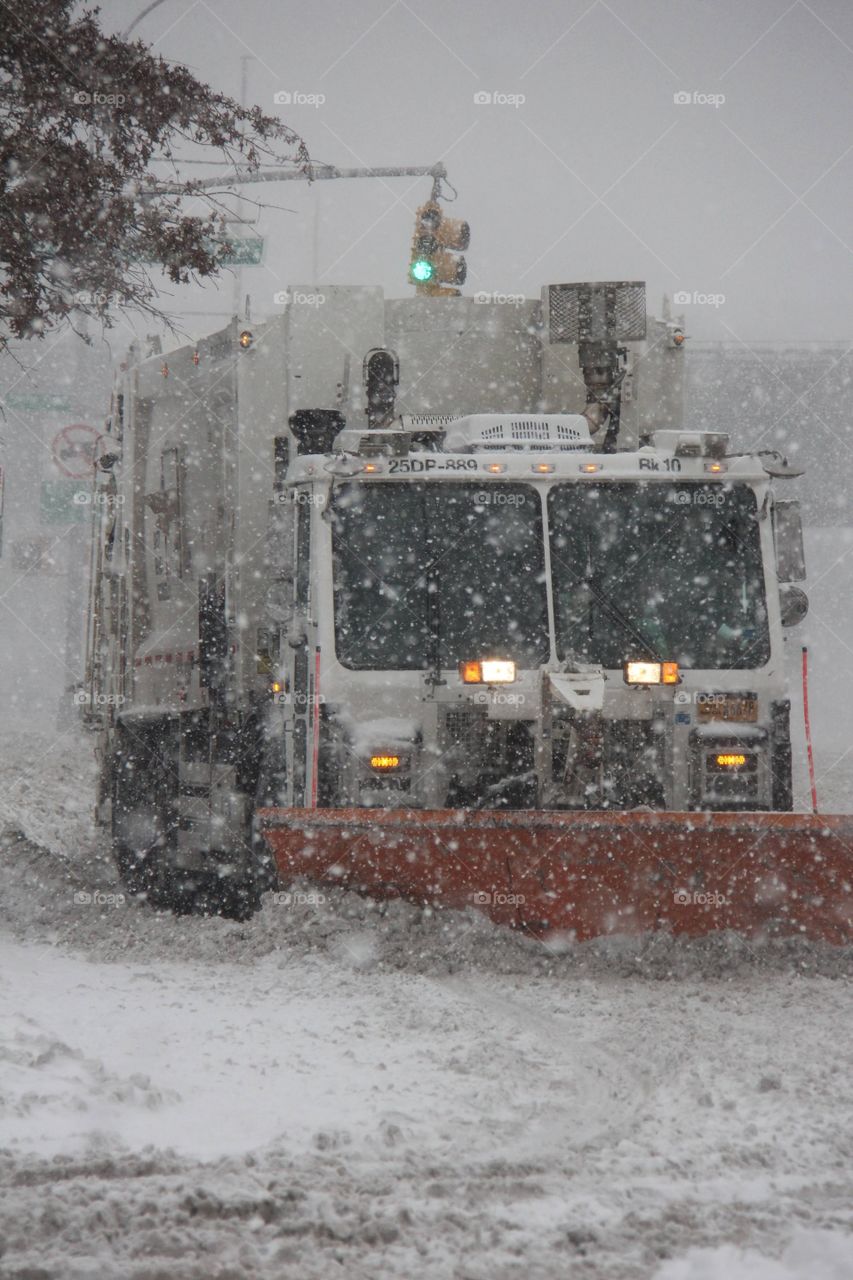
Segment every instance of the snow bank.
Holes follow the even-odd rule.
[[[121,896],[105,844],[88,819],[93,771],[84,740],[61,754],[17,738],[0,759],[7,826],[0,855],[0,1276],[46,1280],[328,1280],[411,1280],[563,1280],[839,1280],[853,1273],[853,1090],[848,1069],[853,1052],[849,951],[790,942],[754,946],[738,938],[613,940],[557,949],[497,928],[476,912],[427,912],[401,901],[381,906],[342,891],[266,898],[263,911],[248,924],[165,915]]]
[[[665,1264],[656,1275],[655,1280],[848,1280],[853,1273],[853,1238],[833,1233],[797,1230],[779,1260],[764,1257],[753,1250],[744,1251],[729,1245],[714,1250],[704,1249],[691,1250],[685,1257]]]

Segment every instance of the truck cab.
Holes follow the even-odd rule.
[[[287,803],[296,807],[544,808],[785,809],[791,808],[789,705],[785,690],[782,626],[791,607],[780,598],[770,473],[760,457],[732,453],[727,435],[663,430],[635,451],[597,452],[584,415],[474,415],[431,425],[405,418],[382,431],[343,431],[327,454],[312,453],[309,437],[287,471],[285,500],[294,507],[295,597],[276,694],[286,759]],[[802,576],[801,555],[787,561]]]

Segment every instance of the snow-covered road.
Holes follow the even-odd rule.
[[[3,900],[0,921],[0,1277],[149,1280],[253,1277],[462,1280],[575,1277],[581,1280],[848,1280],[853,1273],[853,1095],[850,954],[782,945],[755,950],[733,938],[678,945],[668,939],[584,947],[561,955],[494,928],[473,913],[430,915],[398,902],[383,912],[348,894],[328,895],[321,905],[271,900],[249,925],[156,915],[137,903],[110,900],[118,891],[102,840],[89,826],[92,772],[87,740],[73,736],[52,750],[49,739],[17,735],[1,753]]]

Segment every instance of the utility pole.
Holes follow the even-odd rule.
[[[238,262],[235,266],[233,301],[233,315],[240,317],[244,304],[243,293],[243,268]],[[253,55],[244,55],[240,58],[241,64],[240,102],[241,107],[246,107],[248,95],[248,62],[253,59]],[[236,222],[242,225],[245,221],[245,206],[240,194],[238,184],[238,196],[236,204]]]

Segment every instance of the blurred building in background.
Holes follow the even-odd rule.
[[[108,409],[112,376],[110,349],[97,338],[90,346],[70,330],[60,336],[14,346],[0,362],[0,465],[2,469],[2,541],[0,545],[0,715],[8,725],[54,724],[63,694],[79,677],[82,665],[93,452]]]
[[[851,476],[853,472],[853,348],[849,342],[811,344],[706,342],[688,342],[688,424],[695,429],[731,431],[735,447],[778,449],[806,472],[797,485],[806,525],[819,528],[853,524],[851,505]]]

